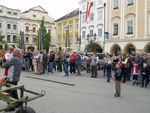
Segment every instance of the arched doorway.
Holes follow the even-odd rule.
[[[87,46],[86,44],[85,51],[87,52],[91,52],[102,53],[103,51],[102,47],[98,44],[94,42],[90,42]]]
[[[150,53],[150,43],[146,44],[146,46],[144,48],[144,52]]]
[[[31,46],[28,46],[27,49],[28,50],[34,51],[35,47]]]
[[[113,45],[111,48],[111,52],[109,53],[117,55],[121,54],[121,49],[119,45],[117,44]]]
[[[124,49],[124,53],[128,54],[135,55],[136,51],[136,47],[132,44],[130,43],[126,45]]]

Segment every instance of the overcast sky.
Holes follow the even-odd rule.
[[[79,6],[78,4],[79,0],[0,0],[0,5],[3,5],[7,7],[16,9],[20,9],[22,12],[38,5],[41,5],[44,9],[48,11],[50,17],[55,18],[53,19],[57,19],[74,10],[78,8]]]

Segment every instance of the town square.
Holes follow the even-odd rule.
[[[39,1],[30,0],[30,3],[24,0],[14,0],[14,2],[7,0],[3,0],[0,4],[0,87],[0,112],[5,113],[78,113],[150,113],[149,105],[150,106],[150,54],[150,0],[79,0],[47,1],[37,0]]]

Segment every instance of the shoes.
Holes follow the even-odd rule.
[[[114,97],[120,97],[120,94],[114,94]]]

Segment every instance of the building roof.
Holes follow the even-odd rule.
[[[17,9],[9,8],[5,6],[1,5],[0,6],[1,7],[3,7],[10,10],[13,10],[21,12],[21,10]]]
[[[21,13],[27,13],[32,10],[33,11],[39,11],[44,13],[48,13],[42,6],[38,5],[39,6],[36,6],[32,8],[31,8],[28,10]]]
[[[79,8],[75,10],[64,16],[56,20],[55,22],[61,21],[67,19],[68,19],[75,16],[79,15]]]

